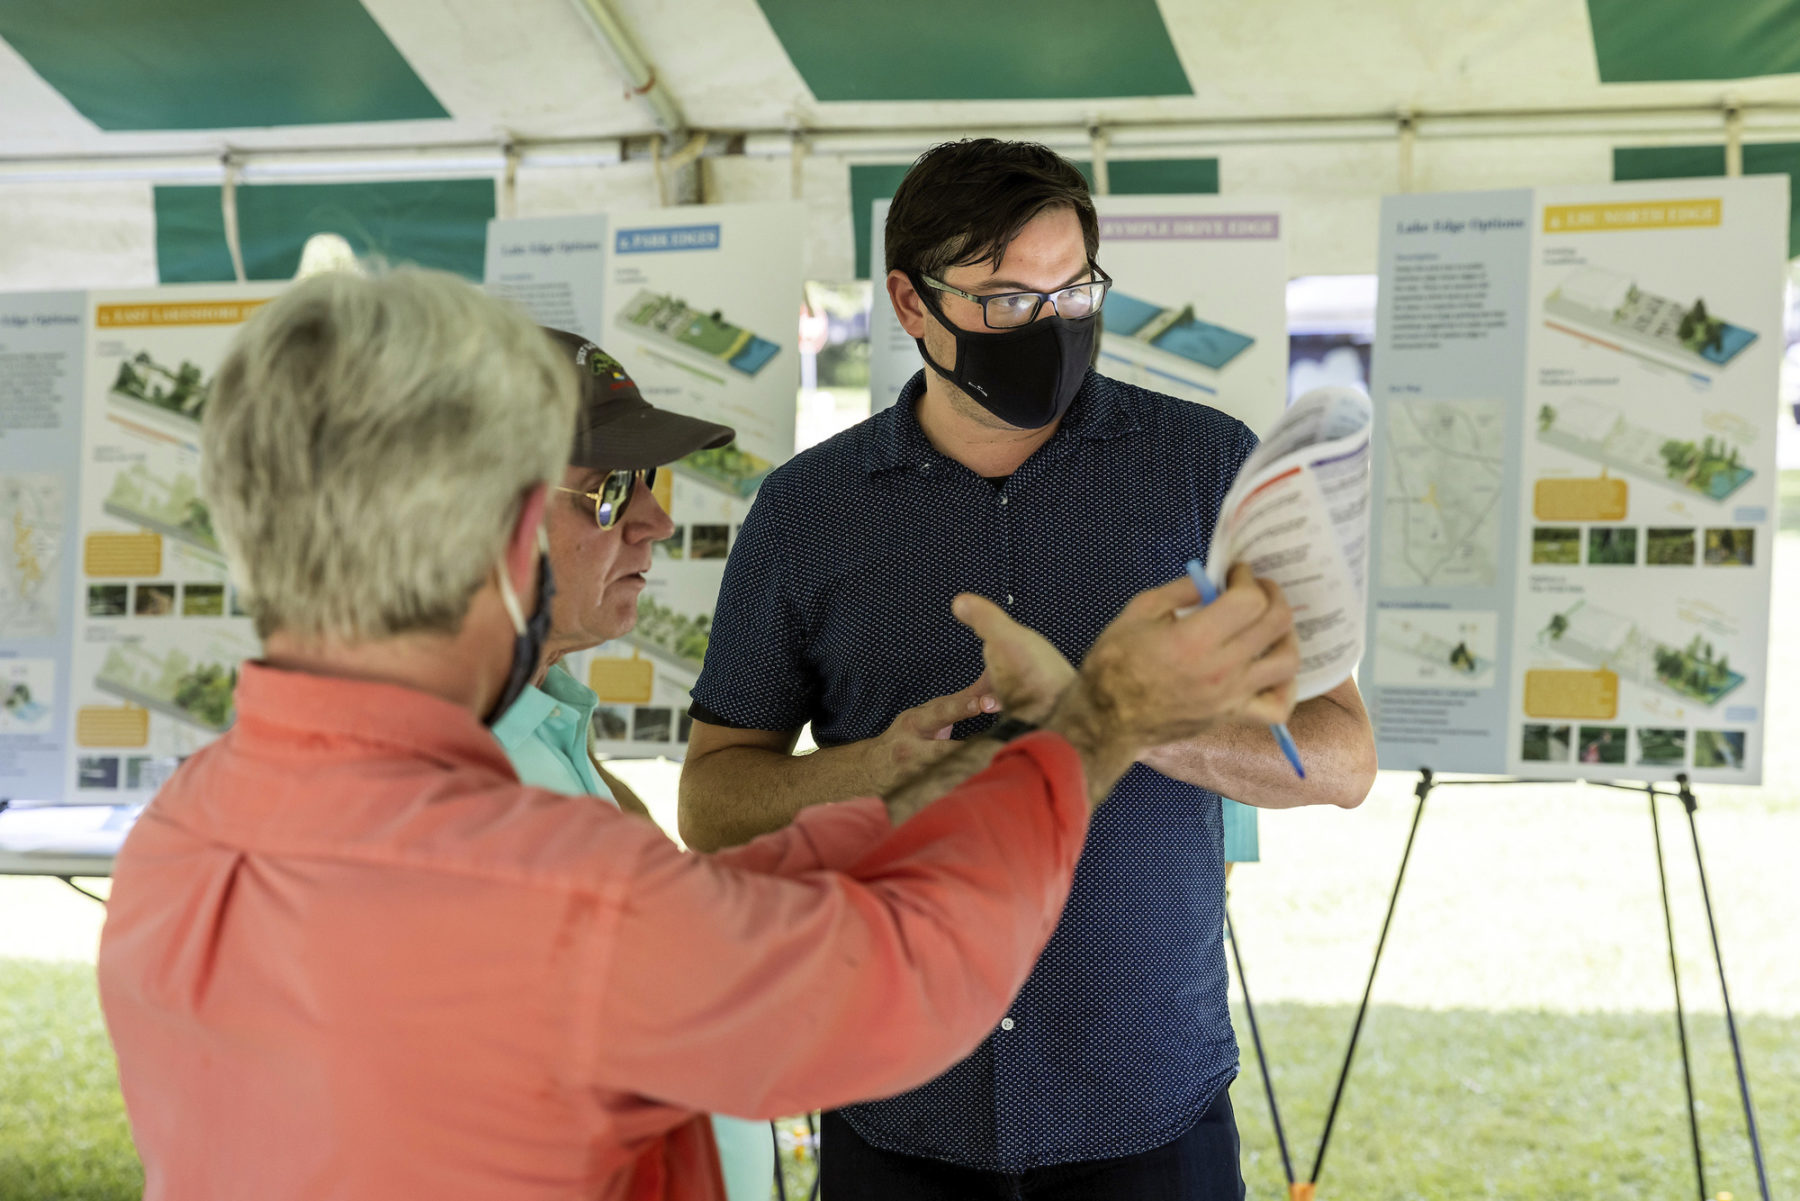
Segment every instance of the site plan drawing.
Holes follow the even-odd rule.
[[[1553,615],[1539,633],[1540,645],[1578,662],[1614,672],[1623,681],[1654,688],[1684,701],[1712,706],[1745,682],[1746,676],[1729,668],[1729,655],[1716,651],[1711,641],[1696,633],[1684,646],[1668,642],[1647,633],[1632,619],[1584,601]]]
[[[1105,311],[1105,332],[1181,357],[1187,362],[1218,371],[1254,344],[1254,337],[1199,319],[1192,304],[1167,308],[1115,290],[1106,298]]]
[[[754,495],[763,479],[774,470],[776,464],[742,449],[734,442],[726,446],[694,452],[673,464],[674,470],[679,474],[706,484],[736,498],[746,500]]]
[[[1503,416],[1500,402],[1488,400],[1451,401],[1401,400],[1388,404],[1386,485],[1382,516],[1380,581],[1383,586],[1491,586],[1495,579],[1498,554],[1498,518],[1503,476]]]
[[[141,462],[128,468],[117,476],[103,503],[103,510],[111,516],[144,526],[161,534],[214,554],[221,554],[209,511],[200,495],[197,481],[188,473],[178,471],[168,480],[153,473]]]
[[[209,383],[201,367],[185,359],[173,370],[157,362],[147,350],[121,362],[111,389],[111,398],[123,410],[165,418],[174,417],[186,423],[196,432],[209,394]]]
[[[1472,688],[1490,688],[1496,680],[1494,651],[1499,617],[1495,612],[1471,612],[1440,610],[1391,610],[1380,613],[1377,624],[1377,644],[1389,653],[1378,658],[1380,683],[1427,684]]]
[[[1703,297],[1690,304],[1645,291],[1627,274],[1588,265],[1571,274],[1546,298],[1544,306],[1550,327],[1629,354],[1634,346],[1652,350],[1685,367],[1725,367],[1758,337],[1755,332],[1728,323],[1708,313]],[[1607,339],[1616,339],[1631,346],[1620,346]]]
[[[779,354],[779,345],[723,319],[718,311],[707,313],[690,307],[685,301],[645,289],[637,293],[618,314],[619,324],[656,342],[725,365],[745,376],[754,376]]]
[[[700,671],[710,638],[711,614],[685,615],[660,602],[650,595],[644,594],[639,599],[637,625],[621,639],[628,644],[696,674]]]
[[[233,697],[239,661],[255,653],[237,649],[200,663],[176,647],[157,652],[139,643],[121,643],[110,648],[94,685],[119,698],[218,734],[229,727],[234,713]]]
[[[1608,405],[1576,397],[1560,405],[1542,404],[1537,413],[1538,438],[1545,443],[1592,460],[1602,465],[1682,492],[1721,502],[1748,483],[1756,473],[1742,464],[1740,450],[1708,434],[1700,442],[1667,436],[1628,422],[1621,411]]]

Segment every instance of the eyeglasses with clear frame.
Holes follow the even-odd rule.
[[[659,468],[625,469],[611,472],[606,475],[597,491],[590,492],[558,486],[553,487],[556,491],[584,497],[593,501],[596,524],[602,530],[610,530],[616,525],[628,507],[640,480],[645,487],[654,488]]]
[[[1067,286],[1048,293],[1025,291],[980,295],[961,290],[928,275],[919,276],[925,284],[935,289],[976,303],[982,308],[984,324],[993,329],[1019,328],[1035,320],[1046,302],[1058,316],[1072,320],[1091,316],[1102,308],[1105,295],[1114,280],[1090,260],[1092,280]]]

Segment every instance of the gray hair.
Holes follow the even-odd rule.
[[[369,277],[337,271],[300,281],[264,307],[237,333],[212,385],[202,424],[202,488],[244,602],[262,638],[274,632],[355,642],[418,632],[454,633],[513,530],[524,494],[542,482],[560,479],[571,445],[579,380],[540,329],[522,312],[448,273],[404,267]]]

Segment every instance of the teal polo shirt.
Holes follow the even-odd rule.
[[[526,784],[564,793],[594,795],[613,801],[611,793],[600,778],[589,755],[589,730],[598,701],[595,693],[576,680],[564,667],[552,664],[539,686],[528,686],[492,728],[520,778]]]

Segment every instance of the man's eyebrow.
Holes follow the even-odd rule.
[[[1021,282],[1007,279],[989,279],[970,286],[969,290],[974,291],[979,289],[994,288],[1015,291],[1036,291],[1039,290]],[[1054,291],[1081,281],[1082,277],[1092,273],[1093,266],[1085,264],[1063,282],[1048,291]]]

